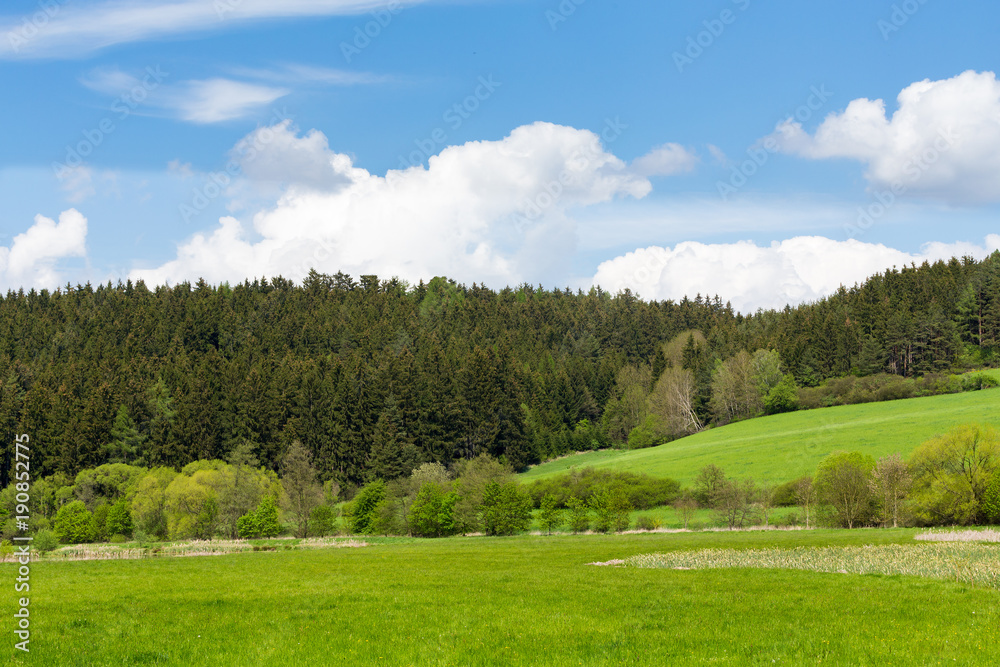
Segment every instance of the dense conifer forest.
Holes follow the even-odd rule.
[[[291,442],[301,440],[323,478],[350,485],[402,476],[423,462],[449,463],[484,453],[503,458],[516,469],[558,454],[633,440],[649,445],[711,424],[751,416],[764,405],[741,412],[718,397],[720,372],[744,351],[775,365],[769,389],[813,387],[832,377],[884,374],[912,378],[993,363],[1000,333],[1000,252],[980,262],[968,258],[889,270],[813,304],[740,315],[718,297],[647,303],[628,292],[549,290],[527,285],[499,290],[439,278],[417,285],[368,276],[310,274],[301,286],[281,278],[214,287],[203,281],[151,288],[142,283],[10,292],[0,300],[0,429],[5,487],[16,433],[31,433],[33,475],[68,474],[109,462],[178,468],[196,460],[224,459],[239,445],[248,442],[262,464],[274,470]],[[657,385],[669,370],[687,411],[682,421],[635,436]]]

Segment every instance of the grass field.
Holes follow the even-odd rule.
[[[31,571],[31,654],[14,651],[12,634],[7,649],[17,663],[42,665],[482,665],[847,664],[990,664],[1000,650],[1000,592],[953,582],[921,578],[758,569],[690,570],[593,567],[591,562],[713,547],[734,549],[913,543],[914,530],[858,530],[737,533],[699,533],[381,541],[366,548],[248,553],[215,557],[159,558],[132,561],[38,562]],[[14,567],[7,564],[0,571],[9,580],[3,604],[12,610]]]
[[[690,483],[703,466],[713,463],[723,468],[728,475],[739,477],[749,476],[760,482],[781,483],[812,472],[823,457],[838,449],[862,451],[876,458],[895,452],[907,455],[923,442],[961,423],[982,422],[1000,425],[1000,389],[802,411],[753,419],[709,430],[653,448],[632,451],[608,450],[576,454],[539,465],[520,475],[523,483],[544,478],[578,467],[607,468],[673,478],[684,484]]]

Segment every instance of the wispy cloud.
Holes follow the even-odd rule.
[[[42,28],[24,37],[20,33],[25,17],[8,15],[0,19],[0,59],[29,58],[61,58],[82,56],[113,45],[173,36],[213,31],[264,19],[296,18],[322,16],[354,15],[385,8],[386,0],[199,0],[156,0],[150,1],[117,0],[108,2],[78,2],[63,6],[51,15]],[[426,3],[433,0],[406,0],[400,5],[409,6]]]
[[[269,69],[232,68],[227,73],[240,78],[220,77],[196,80],[186,80],[153,88],[146,86],[142,92],[143,103],[147,108],[160,111],[176,119],[197,124],[212,124],[246,117],[292,92],[288,86],[343,86],[376,84],[391,81],[395,79],[364,72],[355,72],[298,64],[285,64]],[[80,83],[91,90],[116,97],[129,95],[131,91],[143,88],[143,78],[116,68],[95,68],[80,78]]]
[[[288,89],[265,86],[224,79],[212,79],[201,81],[189,81],[184,84],[177,95],[172,95],[166,102],[174,108],[182,120],[199,124],[208,124],[241,118],[269,104],[289,93]]]

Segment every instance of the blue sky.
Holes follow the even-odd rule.
[[[125,2],[8,0],[0,16],[0,117],[6,128],[0,149],[0,287],[9,288],[143,278],[150,284],[205,277],[215,283],[278,273],[297,280],[307,267],[419,279],[445,274],[469,283],[628,287],[651,299],[717,292],[744,310],[814,299],[892,265],[958,254],[983,255],[996,248],[1000,175],[1000,89],[995,41],[1000,9],[995,3],[716,0],[696,3],[551,0],[384,3],[365,0],[188,0]]]

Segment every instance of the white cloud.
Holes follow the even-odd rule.
[[[85,257],[86,251],[87,219],[75,209],[70,209],[60,214],[58,223],[41,215],[36,215],[34,224],[27,231],[15,236],[10,247],[0,246],[0,275],[5,289],[30,288],[55,288],[61,285],[61,275],[58,269],[59,260],[72,257]]]
[[[986,238],[984,246],[962,243],[951,244],[935,243],[925,245],[920,253],[907,253],[879,244],[864,243],[856,240],[837,241],[817,236],[795,237],[763,248],[749,241],[725,244],[679,243],[673,249],[655,246],[641,249],[602,263],[593,279],[593,283],[613,292],[627,288],[647,299],[680,299],[686,296],[693,298],[697,294],[719,296],[741,312],[752,312],[759,308],[777,308],[815,300],[833,293],[841,285],[850,286],[890,267],[967,255],[982,257],[1000,248],[1000,235],[992,234]]]
[[[272,87],[235,81],[227,79],[216,78],[208,80],[186,82],[181,92],[168,98],[167,105],[175,108],[179,116],[183,120],[199,124],[208,124],[226,121],[244,117],[290,93],[289,89]]]
[[[234,188],[230,195],[281,178],[284,184],[277,203],[254,215],[252,229],[234,218],[224,218],[215,230],[195,236],[179,246],[177,258],[157,268],[134,271],[132,277],[158,283],[204,277],[210,281],[241,280],[251,275],[278,275],[300,280],[309,269],[395,275],[413,281],[444,274],[462,280],[503,284],[547,270],[564,277],[559,264],[572,254],[576,231],[566,211],[624,196],[643,197],[652,190],[649,181],[633,174],[621,160],[604,150],[597,133],[545,123],[522,126],[500,141],[480,141],[447,148],[423,165],[377,176],[355,167],[349,157],[330,150],[325,136],[315,130],[299,138],[287,122],[251,133],[240,145],[254,148],[243,153],[244,182]]]
[[[688,172],[694,169],[698,161],[697,156],[679,144],[673,143],[668,143],[654,149],[645,155],[633,161],[632,166],[633,172],[644,177],[672,175],[681,172]]]
[[[909,193],[952,203],[979,203],[1000,201],[1000,83],[993,72],[967,71],[953,78],[937,81],[924,80],[908,86],[898,95],[898,109],[888,118],[883,100],[855,99],[841,112],[828,116],[811,136],[797,122],[790,120],[780,124],[773,135],[782,151],[813,159],[847,158],[867,164],[866,176],[872,188],[881,191],[896,189],[895,194]]]
[[[119,0],[110,2],[48,3],[56,8],[44,12],[46,20],[26,28],[35,13],[24,16],[7,16],[0,19],[0,58],[49,58],[81,56],[112,45],[182,35],[212,31],[265,19],[355,15],[370,11],[387,12],[385,0],[228,0]],[[431,0],[406,0],[398,4],[399,8],[426,3]]]

